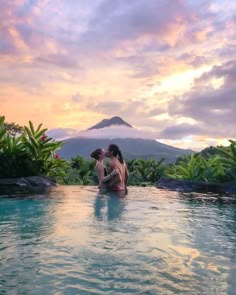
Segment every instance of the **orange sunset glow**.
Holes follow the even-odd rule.
[[[7,122],[15,122],[24,126],[30,120],[51,130],[61,128],[66,136],[73,130],[77,132],[88,128],[104,118],[119,116],[142,132],[148,132],[158,141],[178,147],[199,150],[210,145],[227,144],[227,140],[236,138],[235,118],[236,114],[236,2],[232,0],[214,0],[210,1],[186,0],[159,1],[155,0],[120,1],[116,0],[73,1],[61,0],[13,0],[0,2],[0,114],[5,116]]]

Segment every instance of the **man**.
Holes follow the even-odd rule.
[[[124,160],[121,152],[118,146],[114,144],[110,144],[108,148],[106,155],[110,158],[110,162],[108,174],[115,170],[119,173],[111,178],[108,182],[108,189],[111,191],[115,191],[124,192],[126,195],[128,191],[127,189],[128,179],[128,171],[127,166]]]

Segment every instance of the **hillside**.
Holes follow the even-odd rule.
[[[104,128],[106,127],[117,125],[122,126],[120,125],[132,128],[132,126],[128,123],[126,122],[121,118],[117,116],[115,116],[109,119],[103,119],[103,120],[99,122],[95,125],[87,129],[87,130],[98,129]]]
[[[90,159],[89,153],[97,148],[102,147],[105,149],[112,143],[118,144],[126,160],[127,159],[139,158],[148,159],[152,158],[159,160],[165,158],[167,163],[173,162],[179,157],[186,154],[191,154],[192,151],[190,150],[181,149],[164,144],[161,143],[155,140],[144,139],[128,138],[107,139],[95,138],[86,138],[78,137],[76,138],[71,138],[65,141],[63,148],[59,152],[60,156],[66,159],[70,159],[75,156],[79,155],[87,159]]]

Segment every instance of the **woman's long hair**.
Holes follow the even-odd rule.
[[[113,154],[120,162],[122,165],[124,162],[123,157],[121,152],[118,146],[119,145],[114,144],[110,144],[108,148],[109,153],[110,152],[113,152]]]

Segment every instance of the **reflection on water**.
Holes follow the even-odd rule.
[[[2,228],[2,233],[5,232],[9,234],[8,238],[14,237],[21,240],[27,239],[28,235],[37,239],[44,236],[50,233],[53,229],[53,213],[55,209],[56,203],[49,199],[44,200],[43,202],[31,199],[22,199],[24,200],[16,199],[5,199],[3,204],[0,210],[0,223],[9,225],[7,228]]]
[[[196,198],[178,193],[161,191],[154,188],[130,188],[128,196],[121,198],[113,194],[97,195],[97,189],[93,187],[57,187],[46,196],[32,196],[24,199],[0,198],[0,294],[66,294],[70,295],[77,294],[203,294],[211,295],[226,294],[235,295],[236,235],[236,206],[200,201],[205,197],[200,195]]]
[[[38,248],[44,239],[51,235],[54,230],[54,219],[53,214],[57,204],[49,199],[40,200],[29,198],[19,199],[8,199],[0,199],[0,280],[0,294],[21,294],[18,288],[18,284],[29,281],[29,278],[20,275],[23,270],[33,276],[35,275],[35,271],[32,266],[38,264],[38,256],[40,252]],[[13,291],[10,292],[12,286],[14,286]]]
[[[94,205],[94,212],[95,216],[99,219],[102,219],[105,215],[107,216],[107,220],[110,221],[114,219],[118,219],[121,218],[124,211],[125,210],[126,198],[122,198],[114,193],[110,193],[109,195],[99,195],[95,198]]]

